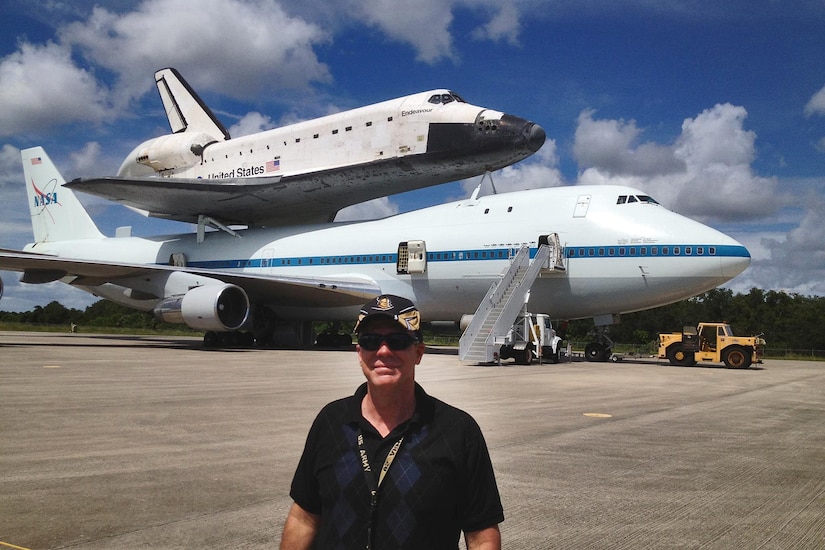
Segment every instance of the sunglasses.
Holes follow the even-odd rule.
[[[386,343],[387,347],[391,350],[398,351],[406,349],[419,340],[407,333],[399,332],[387,334],[366,333],[358,335],[358,343],[361,348],[370,351],[376,351],[381,347],[382,343]]]

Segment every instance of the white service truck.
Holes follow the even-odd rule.
[[[533,314],[526,311],[518,317],[513,325],[505,335],[496,338],[495,343],[500,345],[496,360],[504,360],[513,358],[517,364],[530,365],[536,357],[543,362],[558,363],[562,339],[558,337],[548,314]]]

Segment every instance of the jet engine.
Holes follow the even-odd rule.
[[[250,305],[248,297],[242,288],[229,284],[200,286],[189,290],[186,294],[166,299],[156,306],[153,312],[156,318],[166,322],[175,323],[184,323],[196,330],[225,332],[239,329],[248,319],[250,311]]]
[[[165,135],[145,142],[136,149],[136,162],[150,167],[157,171],[190,167],[200,162],[204,149],[209,145],[219,140],[205,133],[185,133]]]

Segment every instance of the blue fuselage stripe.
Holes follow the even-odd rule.
[[[599,246],[568,246],[563,249],[564,257],[572,259],[585,259],[667,257],[751,257],[746,247],[731,245],[685,245],[621,245]],[[397,263],[398,257],[397,252],[384,254],[370,254],[323,256],[281,257],[199,261],[190,261],[187,266],[208,269],[233,269],[348,265],[391,264]],[[427,262],[444,262],[498,260],[507,260],[517,252],[517,248],[484,249],[431,252],[427,252]],[[532,247],[530,256],[535,257],[537,249]]]

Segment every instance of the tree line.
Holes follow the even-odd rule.
[[[766,339],[768,349],[817,350],[825,354],[825,332],[819,324],[825,322],[825,297],[809,296],[753,288],[747,294],[735,293],[727,289],[716,289],[676,303],[650,310],[622,315],[621,322],[610,327],[609,336],[616,343],[646,346],[657,340],[659,332],[680,332],[685,325],[695,325],[701,322],[728,322],[736,335],[748,336],[762,333]],[[87,327],[158,330],[181,330],[181,326],[161,322],[150,313],[133,310],[105,300],[100,300],[83,310],[70,309],[55,301],[27,312],[0,312],[0,322],[40,325],[55,325]],[[586,341],[593,326],[591,319],[581,319],[555,325],[565,339],[580,342]]]
[[[747,294],[735,293],[727,289],[716,289],[676,303],[650,310],[622,315],[620,324],[610,326],[609,335],[614,342],[641,345],[657,341],[659,332],[680,332],[685,325],[696,325],[700,322],[726,322],[730,324],[735,335],[748,336],[763,334],[769,350],[820,350],[819,356],[825,354],[825,333],[820,324],[825,322],[825,297],[800,295],[752,288]],[[566,337],[573,340],[586,340],[586,333],[592,329],[592,320],[578,320],[570,323]]]
[[[82,311],[74,308],[67,308],[58,302],[53,301],[44,306],[35,306],[33,310],[25,312],[8,312],[0,311],[0,322],[37,325],[93,327],[100,328],[118,328],[152,330],[163,330],[178,326],[162,322],[155,318],[153,314],[134,310],[107,300],[99,300]]]

